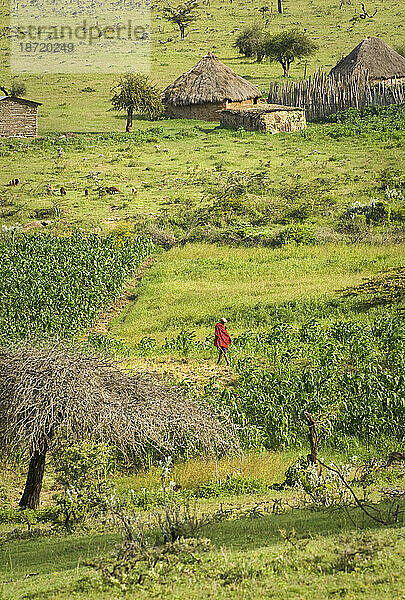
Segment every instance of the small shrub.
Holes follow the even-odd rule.
[[[108,558],[104,557],[96,561],[92,561],[86,564],[96,569],[100,573],[102,585],[106,587],[117,587],[123,592],[136,585],[142,585],[150,581],[164,582],[168,574],[175,570],[176,573],[193,570],[201,561],[201,554],[210,551],[212,547],[209,539],[182,538],[157,546],[145,545],[138,542],[124,542],[117,557]]]
[[[349,218],[341,218],[338,223],[337,228],[338,231],[347,235],[352,243],[357,243],[363,241],[369,233],[369,227],[367,224],[367,220],[365,214],[355,214]]]
[[[111,492],[111,486],[108,482],[107,478],[114,468],[115,464],[110,447],[105,444],[96,444],[92,442],[84,442],[67,448],[59,458],[57,465],[58,481],[67,489],[56,497],[56,503],[60,513],[60,521],[66,529],[71,530],[82,524],[88,519],[105,511],[107,493]]]
[[[363,215],[367,224],[385,222],[390,217],[390,207],[384,202],[378,199],[373,199],[368,203],[363,203],[357,202],[348,207],[340,216],[340,221],[344,227],[349,221],[349,223],[354,220],[356,216]]]
[[[307,245],[312,245],[317,243],[317,241],[314,230],[311,226],[300,224],[293,224],[283,228],[274,236],[273,240],[275,246],[294,245],[300,246]]]
[[[405,188],[405,176],[403,170],[392,168],[386,168],[380,172],[378,179],[379,179],[381,189],[385,190],[388,188],[394,188],[401,189]]]
[[[74,486],[87,486],[95,484],[101,487],[106,481],[108,476],[113,470],[115,465],[111,449],[107,444],[98,444],[91,442],[83,442],[67,448],[59,457],[57,464],[58,481],[66,487]]]

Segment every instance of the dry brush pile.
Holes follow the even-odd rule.
[[[6,456],[21,452],[29,455],[30,463],[25,491],[20,505],[34,508],[38,506],[47,452],[57,452],[63,447],[86,439],[110,444],[132,461],[141,461],[147,452],[153,451],[161,455],[185,452],[222,452],[235,446],[235,440],[231,427],[213,414],[206,406],[184,394],[180,389],[166,386],[162,381],[146,375],[131,376],[111,360],[95,355],[86,355],[60,345],[48,345],[41,348],[25,345],[0,349],[0,447]]]

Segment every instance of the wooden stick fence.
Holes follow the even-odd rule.
[[[391,104],[405,103],[405,85],[403,81],[394,79],[388,82],[370,83],[367,73],[359,73],[354,76],[329,77],[327,73],[319,71],[305,80],[293,82],[271,83],[268,98],[269,103],[306,108],[307,119],[310,121],[319,119],[339,111],[352,107],[361,109],[366,106],[375,105],[385,106]]]

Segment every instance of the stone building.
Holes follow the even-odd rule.
[[[330,77],[351,77],[363,72],[368,74],[368,78],[371,83],[380,81],[405,78],[405,58],[396,52],[381,39],[374,37],[368,37],[359,44],[330,71]]]
[[[222,62],[213,53],[208,53],[190,70],[182,75],[163,91],[163,102],[167,114],[176,118],[200,119],[207,121],[219,121],[222,109],[256,105],[261,94],[258,87],[239,76]]]
[[[37,127],[38,107],[41,103],[36,102],[20,98],[9,96],[0,96],[0,137],[33,137],[37,135]]]
[[[255,107],[235,109],[227,109],[222,111],[220,117],[220,122],[222,127],[237,129],[242,128],[249,131],[260,131],[273,133],[297,131],[307,128],[306,122],[305,109],[274,104],[267,104],[263,103]]]

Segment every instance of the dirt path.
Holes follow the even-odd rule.
[[[235,375],[232,368],[221,365],[217,365],[211,360],[203,359],[181,358],[173,356],[157,356],[155,357],[131,357],[120,361],[125,369],[132,371],[154,373],[172,381],[189,380],[195,383],[202,388],[213,377],[217,378],[222,384],[229,385],[235,381]],[[145,273],[156,261],[156,257],[149,257],[142,265],[134,277],[126,283],[126,288],[122,293],[99,317],[95,323],[87,332],[107,336],[112,319],[121,313],[127,305],[136,299],[133,289],[142,279]]]
[[[128,304],[134,300],[133,288],[141,281],[147,269],[151,267],[156,260],[156,257],[149,257],[142,265],[134,277],[126,283],[126,288],[120,296],[108,307],[105,310],[98,318],[94,325],[89,329],[89,333],[93,333],[101,335],[107,334],[109,329],[110,324],[113,318],[119,314]]]
[[[188,380],[196,383],[198,387],[202,389],[208,382],[211,378],[215,378],[223,385],[227,386],[231,384],[236,380],[236,376],[232,368],[222,365],[216,365],[211,359],[205,359],[183,358],[172,356],[157,356],[155,357],[132,357],[122,360],[123,368],[136,372],[146,372],[156,374],[164,378],[175,382],[180,381]]]

